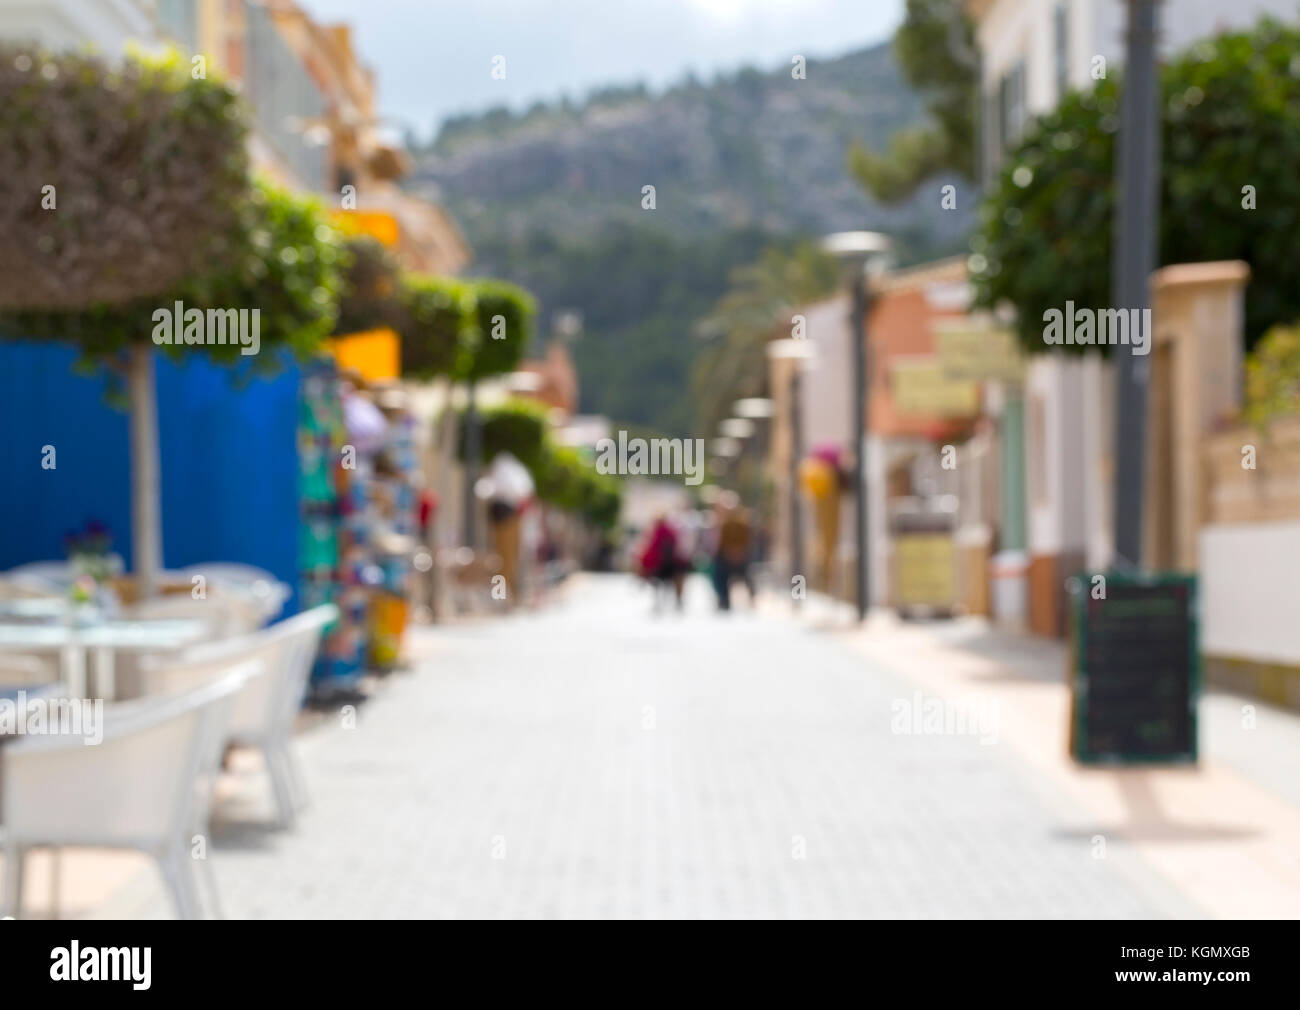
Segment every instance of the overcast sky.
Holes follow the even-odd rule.
[[[792,56],[826,57],[887,38],[901,19],[903,0],[297,0],[319,20],[351,23],[363,60],[377,70],[381,111],[415,127],[424,136],[447,114],[479,110],[502,103],[518,108],[567,93],[576,99],[593,86],[642,80],[656,89],[680,79],[689,69],[705,80],[748,63],[764,68],[788,65]],[[492,60],[497,55],[505,56],[506,79],[492,79]]]

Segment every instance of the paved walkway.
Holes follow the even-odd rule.
[[[1006,757],[1068,810],[1066,831],[1135,854],[1154,879],[1163,880],[1204,915],[1226,918],[1294,918],[1300,915],[1300,813],[1293,771],[1300,758],[1300,723],[1293,714],[1229,694],[1212,692],[1201,701],[1201,758],[1196,766],[1081,767],[1068,758],[1069,692],[1065,686],[1065,653],[1061,644],[1001,635],[975,620],[911,626],[885,614],[876,614],[863,629],[846,630],[841,619],[837,639],[874,665],[904,673],[910,681],[957,707],[995,706]]]
[[[873,663],[813,626],[741,610],[725,618],[712,613],[705,584],[693,584],[687,614],[654,617],[644,588],[621,575],[578,579],[563,599],[542,613],[416,632],[417,669],[389,678],[348,729],[341,713],[299,737],[299,749],[315,802],[293,832],[268,831],[257,820],[266,809],[260,775],[248,770],[214,833],[214,866],[230,917],[1141,917],[1195,914],[1199,911],[1163,889],[1119,841],[1100,860],[1089,837],[1070,830],[1067,812],[1031,783],[1008,748],[973,735],[903,735],[890,730],[897,706],[915,701],[918,685]],[[146,871],[100,910],[109,915],[170,915],[153,873]]]

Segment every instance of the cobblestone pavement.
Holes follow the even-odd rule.
[[[1030,785],[1005,749],[969,735],[899,735],[891,732],[891,705],[915,697],[908,681],[868,666],[829,636],[806,626],[745,612],[714,615],[703,581],[690,587],[688,613],[653,616],[645,588],[622,576],[584,577],[559,601],[541,613],[417,631],[412,646],[421,657],[412,673],[390,676],[348,729],[338,714],[300,736],[297,743],[314,803],[291,832],[262,827],[265,790],[251,772],[214,831],[214,866],[229,917],[1148,917],[1193,913],[1114,846],[1105,860],[1093,859],[1088,839],[1065,829],[1066,814]],[[109,910],[114,915],[169,915],[157,882],[142,879]]]

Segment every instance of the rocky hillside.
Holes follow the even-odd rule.
[[[657,96],[640,86],[606,88],[580,103],[539,104],[517,115],[504,109],[448,120],[430,148],[414,152],[417,166],[409,185],[441,200],[456,216],[477,254],[474,272],[494,274],[529,286],[543,302],[543,330],[553,310],[570,306],[584,311],[587,335],[575,350],[583,386],[584,408],[667,430],[689,430],[688,406],[673,401],[685,390],[684,371],[699,343],[691,344],[691,316],[703,314],[725,287],[728,274],[766,241],[854,228],[884,229],[899,238],[904,260],[956,249],[970,221],[969,214],[939,211],[938,181],[898,208],[876,206],[847,174],[845,153],[855,139],[882,148],[890,133],[923,115],[921,102],[902,81],[887,44],[808,64],[805,79],[794,79],[788,66],[765,72],[748,69],[706,83],[689,79]],[[655,186],[655,209],[642,208],[644,186]],[[682,276],[683,263],[661,262],[660,255],[693,262],[692,276]],[[629,259],[637,263],[635,276],[620,268]]]

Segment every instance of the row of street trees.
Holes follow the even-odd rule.
[[[550,434],[544,406],[531,401],[511,400],[484,411],[481,423],[480,460],[486,462],[501,452],[510,452],[529,470],[534,482],[538,499],[556,508],[579,516],[598,530],[607,532],[616,525],[621,505],[621,484],[617,477],[599,473],[577,448],[558,444]],[[462,434],[460,453],[463,459],[468,449]]]

